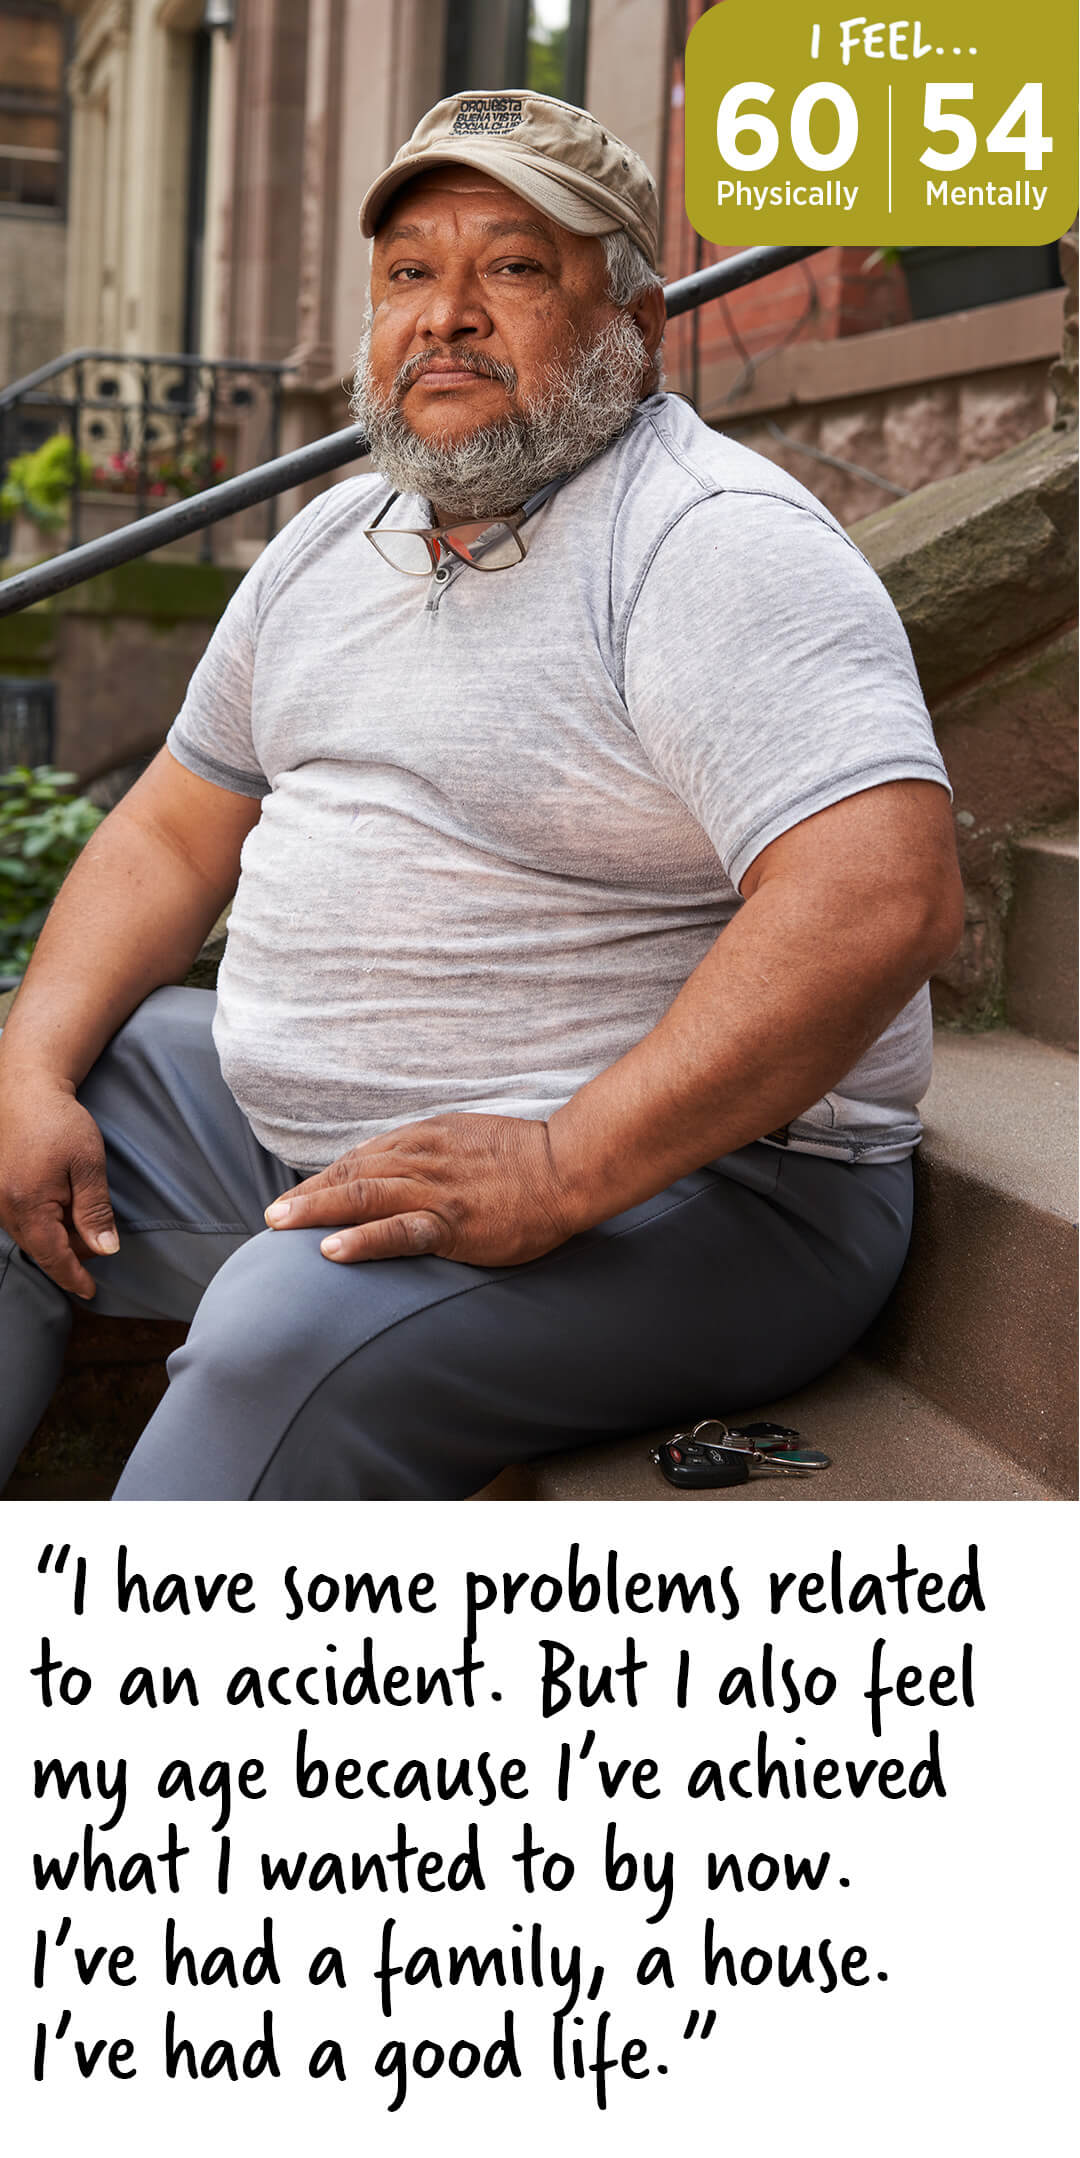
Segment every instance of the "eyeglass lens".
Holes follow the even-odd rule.
[[[504,523],[497,522],[465,538],[457,528],[449,527],[432,536],[440,560],[462,559],[475,568],[488,571],[510,567],[523,558],[524,549],[513,529]],[[384,525],[369,535],[379,552],[390,565],[407,574],[428,576],[435,565],[425,539],[417,533],[389,530]]]

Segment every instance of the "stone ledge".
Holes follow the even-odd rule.
[[[939,481],[851,526],[850,535],[885,583],[908,633],[925,695],[931,702],[999,660],[1076,617],[1077,433],[1047,428],[988,463]]]
[[[745,416],[849,398],[871,396],[893,388],[908,388],[976,373],[1000,370],[1036,360],[1048,363],[1060,351],[1065,292],[1059,287],[989,307],[828,341],[800,340],[771,357],[757,359],[754,388],[744,397],[730,402],[726,396],[732,358],[703,366],[701,414],[712,425],[723,425]]]

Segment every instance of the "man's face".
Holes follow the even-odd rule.
[[[526,411],[543,392],[552,371],[567,367],[619,312],[607,295],[603,252],[598,238],[573,235],[494,180],[450,165],[436,168],[397,193],[375,238],[372,260],[370,374],[375,391],[394,404],[415,436],[461,442],[477,430]]]

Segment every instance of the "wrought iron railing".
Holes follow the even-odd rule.
[[[357,427],[348,427],[318,441],[269,460],[188,499],[148,513],[141,521],[72,548],[51,560],[0,581],[0,616],[8,615],[117,566],[265,502],[274,504],[280,494],[363,457],[367,445]],[[669,320],[821,251],[816,248],[759,247],[740,252],[664,288]],[[30,376],[1,395],[7,398],[37,379]],[[218,367],[241,363],[214,363]]]
[[[117,504],[126,521],[147,517],[167,496],[188,498],[212,485],[239,463],[248,466],[279,454],[283,364],[207,359],[195,355],[118,353],[86,348],[64,354],[0,391],[0,475],[15,457],[37,448],[53,432],[68,435],[77,453],[67,519],[72,549],[88,536],[85,526]],[[276,531],[277,497],[269,497],[266,538]],[[204,558],[212,559],[212,525],[205,526]]]

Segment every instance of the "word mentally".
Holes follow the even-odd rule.
[[[1022,207],[1040,211],[1046,199],[1049,188],[1025,179],[1010,184],[991,182],[975,185],[951,184],[944,182],[926,182],[926,207]]]

